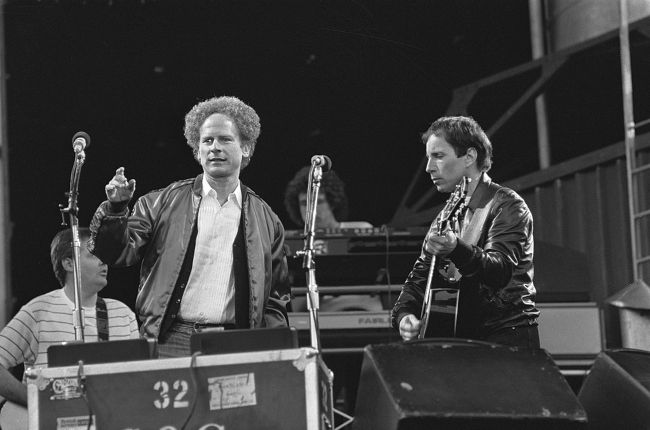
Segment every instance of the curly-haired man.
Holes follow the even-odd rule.
[[[113,266],[129,266],[141,262],[141,281],[136,302],[136,310],[141,321],[143,334],[158,339],[160,357],[189,355],[189,336],[204,328],[252,328],[288,325],[286,307],[290,299],[284,243],[284,228],[278,217],[264,201],[239,180],[240,171],[250,162],[260,131],[260,120],[254,109],[235,97],[224,96],[203,101],[194,106],[185,116],[185,137],[203,171],[198,177],[175,182],[163,189],[151,192],[138,199],[130,216],[127,207],[135,192],[135,180],[124,177],[124,169],[120,167],[105,188],[107,200],[100,205],[91,224],[92,235],[91,248],[95,254]]]
[[[321,181],[319,198],[317,203],[318,207],[316,214],[316,224],[317,228],[341,228],[341,221],[347,219],[348,207],[348,201],[345,190],[345,186],[343,182],[333,170],[331,170],[323,173]],[[302,227],[304,224],[307,200],[307,194],[310,166],[306,166],[298,170],[285,189],[284,202],[285,207],[292,222],[296,225]]]

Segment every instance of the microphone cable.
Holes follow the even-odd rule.
[[[83,367],[84,364],[82,360],[78,360],[77,381],[77,394],[83,399],[87,409],[88,417],[87,430],[91,430],[93,425],[94,417],[93,411],[90,400],[89,400],[87,395],[86,378]]]
[[[198,381],[196,373],[199,371],[196,365],[196,357],[202,354],[201,350],[192,354],[189,368],[191,381],[193,385],[194,389],[194,395],[186,418],[182,425],[181,424],[180,430],[185,430],[188,424],[194,413],[194,411],[198,402],[199,391],[198,386]]]

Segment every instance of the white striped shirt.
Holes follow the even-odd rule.
[[[180,305],[179,318],[186,321],[206,323],[235,323],[234,293],[235,289],[233,262],[233,245],[240,224],[242,195],[240,183],[222,206],[218,203],[216,191],[209,186],[204,174],[202,196],[198,216],[198,227],[191,273]]]
[[[47,367],[47,348],[51,345],[75,340],[73,317],[74,304],[66,295],[63,289],[58,289],[37,297],[22,307],[15,316],[0,333],[0,364],[8,369],[24,362],[26,368]],[[131,309],[119,301],[111,299],[104,299],[107,307],[109,328],[109,340],[122,340],[140,337],[135,316]],[[84,307],[84,338],[86,342],[98,342],[96,312],[94,307]]]

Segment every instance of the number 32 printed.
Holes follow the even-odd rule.
[[[187,393],[188,389],[188,383],[184,380],[175,380],[172,386],[173,393],[170,393],[170,388],[168,382],[164,381],[158,381],[154,384],[153,389],[158,392],[159,398],[154,400],[154,406],[158,409],[164,409],[169,407],[171,402],[170,397],[173,394],[173,401],[172,408],[184,408],[188,407],[189,403],[187,400],[183,400]]]

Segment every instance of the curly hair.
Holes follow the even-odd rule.
[[[184,134],[188,145],[192,148],[195,159],[197,157],[200,137],[200,128],[207,118],[216,113],[225,115],[232,119],[237,127],[242,142],[241,143],[249,148],[249,154],[242,161],[242,169],[248,165],[253,154],[257,140],[261,130],[260,119],[255,110],[236,97],[224,96],[207,99],[198,103],[186,114],[185,119]]]
[[[338,221],[346,221],[348,214],[348,200],[345,191],[345,184],[333,170],[323,173],[321,182],[320,191],[324,192],[328,203],[334,215]],[[290,218],[297,226],[303,226],[304,222],[301,215],[299,201],[299,194],[307,192],[309,176],[310,166],[305,166],[298,171],[290,181],[285,189],[284,204]]]
[[[53,270],[56,278],[59,282],[61,286],[65,285],[66,271],[63,266],[63,261],[67,258],[72,258],[73,251],[72,246],[72,230],[68,228],[57,233],[53,239],[50,246],[50,257]],[[85,227],[79,227],[79,238],[83,247],[90,236],[90,229]]]
[[[458,157],[466,154],[469,148],[475,148],[477,152],[477,166],[479,170],[487,172],[491,168],[492,160],[492,145],[486,134],[480,126],[472,117],[458,116],[453,116],[449,117],[442,117],[433,122],[426,132],[422,134],[422,139],[425,144],[432,135],[441,136],[453,147],[455,152]]]

